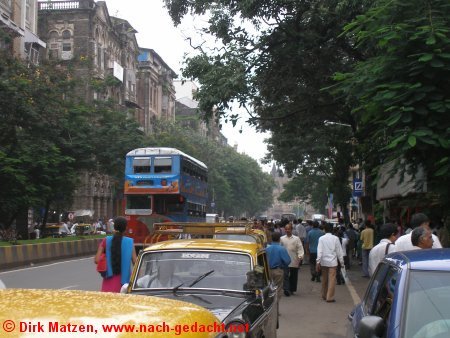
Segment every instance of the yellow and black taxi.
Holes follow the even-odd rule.
[[[220,337],[221,322],[209,311],[203,307],[190,303],[174,300],[143,296],[134,296],[123,294],[68,290],[2,289],[0,293],[0,337],[14,338],[19,337],[158,337],[162,338],[173,337],[211,338]]]
[[[179,231],[186,239],[169,240],[151,245],[140,253],[129,284],[125,287],[128,294],[148,295],[181,300],[199,305],[211,311],[221,322],[226,332],[221,337],[276,337],[278,321],[276,288],[271,279],[265,249],[258,243],[217,239],[213,238],[218,229],[213,225],[209,225],[189,223],[179,223]],[[165,224],[170,234],[174,234],[174,224]]]

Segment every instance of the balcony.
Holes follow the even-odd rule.
[[[38,2],[38,10],[62,10],[83,9],[90,9],[94,8],[95,4],[93,0],[81,0],[77,1],[52,1]]]

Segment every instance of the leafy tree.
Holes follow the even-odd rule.
[[[370,57],[359,62],[353,70],[344,74],[340,73],[336,74],[341,95],[346,96],[353,106],[352,112],[364,137],[367,161],[376,167],[383,163],[395,160],[394,170],[415,173],[420,166],[424,167],[427,177],[429,190],[439,193],[444,204],[449,201],[450,169],[450,9],[449,2],[444,0],[428,1],[419,1],[379,0],[374,3],[371,9],[346,26],[345,34],[356,42],[358,50],[366,52]]]
[[[142,143],[135,123],[129,120],[124,112],[119,112],[99,103],[93,107],[82,103],[76,95],[77,82],[69,71],[54,65],[28,66],[7,54],[2,54],[0,58],[0,117],[2,121],[0,125],[0,200],[0,221],[5,227],[9,227],[20,213],[32,206],[43,206],[48,211],[53,202],[65,208],[70,204],[72,195],[77,183],[80,171],[94,169],[110,174],[122,175],[124,152]]]
[[[63,182],[70,192],[75,181],[73,172],[74,166],[74,159],[61,151],[59,144],[65,116],[67,112],[62,99],[64,92],[72,86],[70,82],[57,68],[48,73],[41,72],[40,67],[28,67],[6,54],[2,54],[0,65],[0,114],[2,121],[0,128],[0,184],[2,188],[0,192],[0,221],[7,227],[13,222],[18,213],[32,205],[42,204],[53,196],[55,186]]]
[[[187,59],[183,73],[185,77],[197,79],[201,85],[197,95],[201,110],[235,122],[241,116],[231,111],[231,102],[236,102],[250,113],[251,117],[248,122],[256,125],[259,130],[270,131],[268,162],[273,160],[283,165],[287,173],[294,176],[323,175],[328,178],[328,189],[338,194],[341,205],[346,205],[349,199],[348,179],[341,179],[348,176],[348,167],[356,160],[345,155],[358,153],[347,149],[350,140],[356,136],[356,123],[343,97],[333,97],[327,88],[333,85],[332,74],[351,70],[354,62],[364,59],[364,54],[354,47],[352,40],[340,35],[345,25],[363,12],[367,1],[336,0],[332,1],[276,0],[256,0],[248,1],[166,0],[166,5],[176,25],[187,12],[210,15],[207,27],[203,28],[202,34],[212,34],[221,45],[208,50],[206,45],[195,46],[197,53]],[[348,124],[350,128],[330,128],[326,121]]]

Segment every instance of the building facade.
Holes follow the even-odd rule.
[[[193,81],[184,81],[176,80],[174,83],[176,91],[176,103],[175,108],[176,120],[183,126],[194,130],[202,137],[206,137],[224,146],[228,145],[228,140],[221,132],[219,123],[215,118],[211,118],[208,122],[203,119],[204,113],[199,109],[197,100],[195,102],[194,95],[198,88]]]
[[[138,120],[146,134],[152,132],[152,120],[161,119],[171,121],[175,121],[175,88],[173,84],[173,80],[177,75],[153,49],[144,48],[140,48],[140,54],[138,58],[138,68],[137,85],[138,89],[137,96],[138,105],[142,108]]]
[[[37,9],[38,5],[37,0],[0,0],[0,49],[9,51],[15,56],[34,64],[38,64],[40,52],[47,46],[37,35]]]
[[[40,36],[47,44],[46,52],[41,55],[42,59],[54,60],[63,65],[70,65],[74,70],[76,75],[83,83],[79,88],[79,96],[89,103],[95,100],[114,102],[115,109],[139,120],[142,109],[137,103],[137,78],[139,49],[135,35],[136,31],[126,20],[110,16],[106,5],[104,1],[80,0],[78,1],[51,1],[39,2],[38,9],[38,16],[39,20],[38,31]],[[92,210],[94,219],[111,217],[117,213],[114,209],[114,183],[109,176],[94,172],[85,172],[80,175],[80,183],[75,192],[71,210]]]

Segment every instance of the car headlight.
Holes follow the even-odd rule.
[[[250,324],[239,321],[235,321],[231,322],[226,325],[227,337],[230,338],[246,338],[249,331],[249,325]]]

